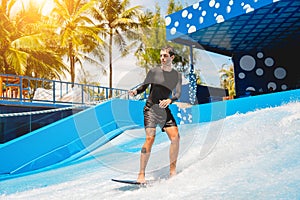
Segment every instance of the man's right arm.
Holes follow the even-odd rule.
[[[147,74],[147,75],[142,85],[140,86],[135,90],[130,90],[129,93],[130,96],[134,96],[141,93],[145,91],[149,85],[149,84],[153,82],[153,71],[152,73],[153,67]]]
[[[145,84],[143,85],[142,85],[136,89],[135,90],[131,90],[128,92],[130,96],[134,96],[141,93],[145,91],[149,84]]]
[[[145,84],[143,85],[142,85],[138,88],[136,90],[136,94],[139,94],[145,91],[147,88],[149,84]]]

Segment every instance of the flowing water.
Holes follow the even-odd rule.
[[[178,175],[168,179],[168,150],[170,142],[165,134],[158,131],[147,168],[146,178],[155,181],[148,186],[142,187],[112,182],[111,178],[122,179],[136,179],[139,166],[139,152],[144,140],[144,133],[143,129],[128,130],[110,142],[87,155],[69,164],[49,168],[45,170],[14,178],[0,181],[0,199],[79,199],[165,199],[205,199],[209,200],[228,199],[269,199],[300,199],[300,102],[293,102],[279,107],[262,109],[244,114],[237,114],[215,122],[184,125],[180,125],[181,143],[178,164]]]

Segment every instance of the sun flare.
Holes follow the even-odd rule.
[[[47,1],[48,0],[29,0],[33,3],[35,3],[39,5],[45,4]]]
[[[23,2],[27,2],[27,6],[29,4],[37,5],[36,6],[43,10],[43,14],[48,14],[51,10],[53,7],[53,0],[23,0]]]

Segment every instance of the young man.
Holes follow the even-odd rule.
[[[163,132],[166,132],[171,142],[169,155],[170,163],[170,176],[176,175],[176,165],[179,149],[179,140],[180,138],[176,122],[169,108],[168,107],[171,103],[179,98],[181,94],[182,78],[181,74],[172,68],[172,62],[175,56],[172,47],[166,47],[161,49],[160,55],[161,67],[152,68],[148,73],[142,85],[135,90],[129,91],[129,95],[134,96],[145,91],[148,86],[151,85],[150,92],[144,107],[144,123],[146,135],[146,140],[141,150],[140,163],[140,169],[137,181],[141,183],[145,183],[145,169],[150,156],[151,150],[155,137],[157,124],[161,127]]]

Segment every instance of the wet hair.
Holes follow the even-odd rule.
[[[170,46],[167,46],[162,48],[160,49],[166,51],[169,53],[170,56],[176,55],[175,54],[174,48]]]

